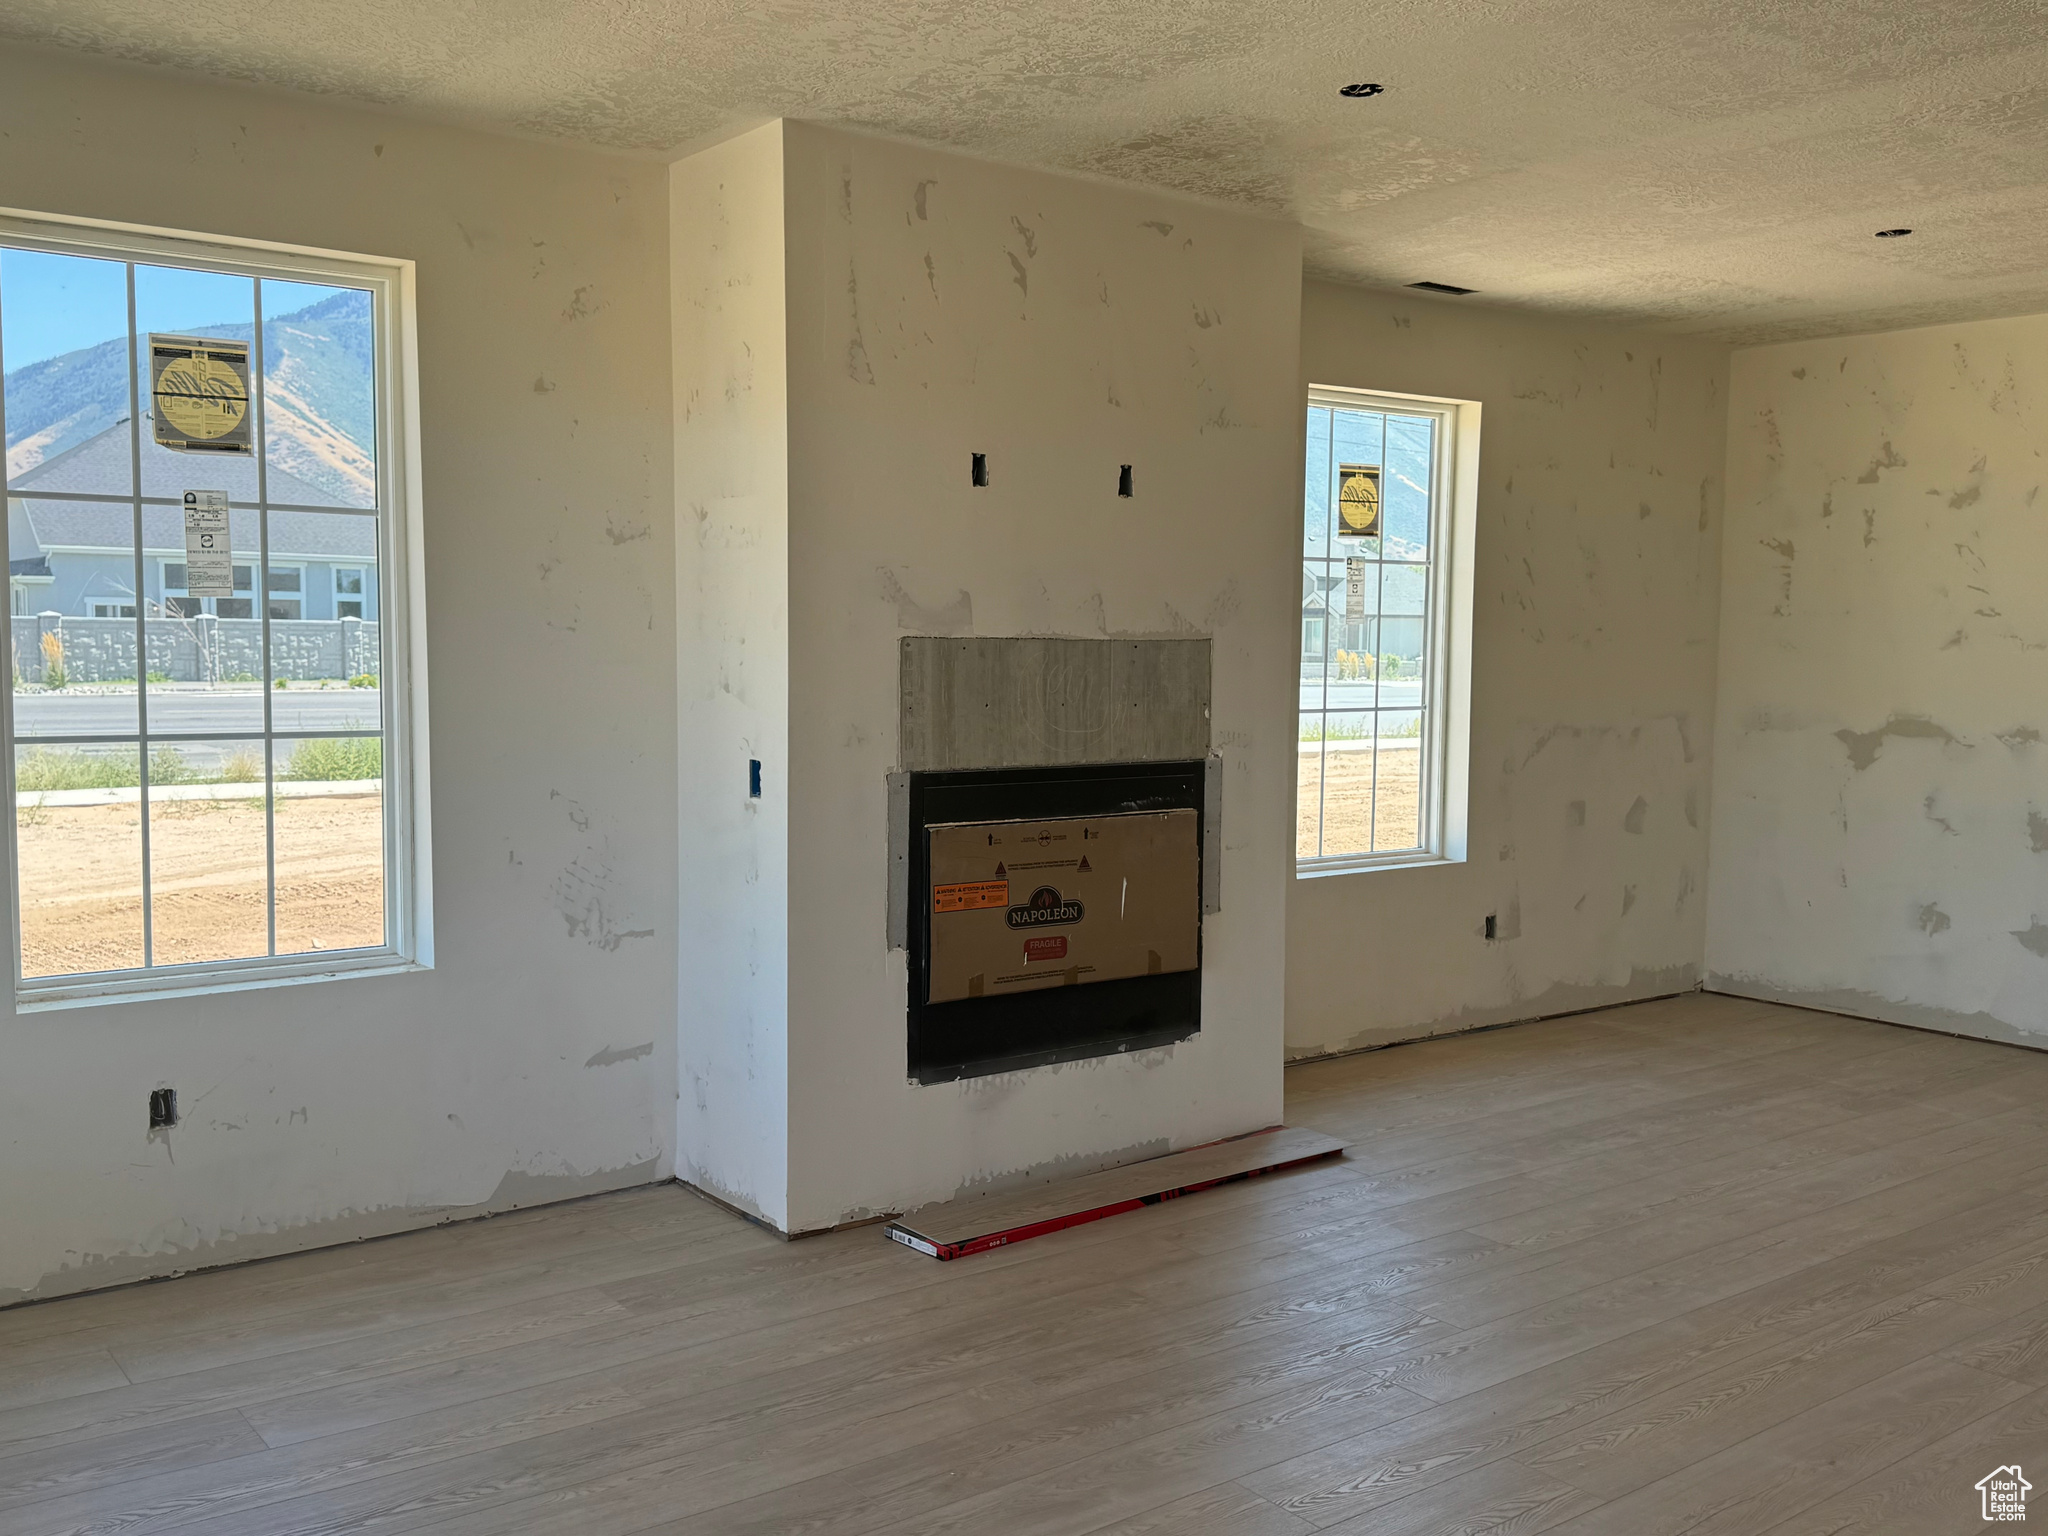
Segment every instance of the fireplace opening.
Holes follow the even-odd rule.
[[[1188,1038],[1200,1029],[1204,762],[1199,761],[923,772],[909,775],[908,1071],[926,1084],[1150,1047]]]

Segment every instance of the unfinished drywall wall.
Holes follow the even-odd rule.
[[[6,1017],[0,1054],[0,1300],[62,1292],[648,1180],[672,1168],[675,1078],[675,667],[665,200],[663,168],[136,70],[82,66],[46,53],[0,53],[0,205],[414,259],[417,265],[437,967],[415,974]],[[163,1137],[147,1135],[147,1096],[161,1084],[179,1089],[185,1121]]]
[[[2044,524],[2042,414],[2048,403],[2048,316],[1760,348],[1737,355],[1733,376],[1708,963],[1711,986],[1990,1038],[2048,1046],[2048,705],[2040,683],[2048,636],[2048,524]]]
[[[1297,1058],[1671,992],[1697,984],[1702,954],[1727,358],[1715,345],[1521,317],[1474,305],[1310,282],[1303,293],[1303,382],[1477,401],[1483,405],[1474,586],[1468,858],[1466,862],[1292,880],[1288,899],[1287,1052]]]
[[[786,1226],[789,682],[787,405],[781,124],[771,124],[673,166],[671,184],[676,462],[681,920],[678,1169],[683,1178],[780,1227]]]
[[[790,1225],[812,1229],[1057,1166],[1078,1168],[1250,1129],[1281,1117],[1280,1017],[1291,750],[1292,548],[1298,516],[1299,241],[1293,227],[1166,197],[1000,166],[884,140],[791,123],[786,131],[790,395]],[[1223,757],[1228,898],[1205,926],[1203,1032],[1163,1050],[923,1088],[905,1076],[905,956],[886,947],[886,773],[897,764],[898,642],[904,634],[1213,636],[1213,741]],[[988,486],[971,484],[974,452],[987,454]],[[1131,497],[1118,495],[1122,465],[1132,465]]]

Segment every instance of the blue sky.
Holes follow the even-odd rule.
[[[7,248],[0,250],[0,344],[6,371],[123,335],[127,327],[126,276],[122,262]],[[136,270],[137,326],[142,333],[189,331],[214,323],[252,322],[253,280],[227,273],[138,265]],[[337,289],[309,284],[271,282],[266,284],[266,315],[293,312],[333,294]]]

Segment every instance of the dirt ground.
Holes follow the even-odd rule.
[[[130,803],[107,806],[21,808],[17,814],[22,904],[23,974],[32,977],[142,965],[140,806]],[[166,801],[153,806],[151,824],[155,961],[161,965],[261,956],[266,953],[264,822],[261,799],[226,801]],[[277,947],[280,955],[375,945],[384,942],[381,793],[279,800],[276,809]]]
[[[1322,789],[1323,856],[1413,847],[1419,840],[1419,744],[1380,742],[1378,754],[1378,783],[1375,787],[1373,751],[1334,747],[1325,758],[1318,743],[1302,743],[1298,761],[1297,852],[1300,857],[1317,857],[1318,792]],[[1373,825],[1375,792],[1378,800],[1376,838]]]

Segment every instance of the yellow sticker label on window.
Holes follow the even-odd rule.
[[[1344,464],[1339,469],[1339,535],[1346,537],[1377,537],[1380,531],[1381,501],[1381,468],[1374,465]]]

